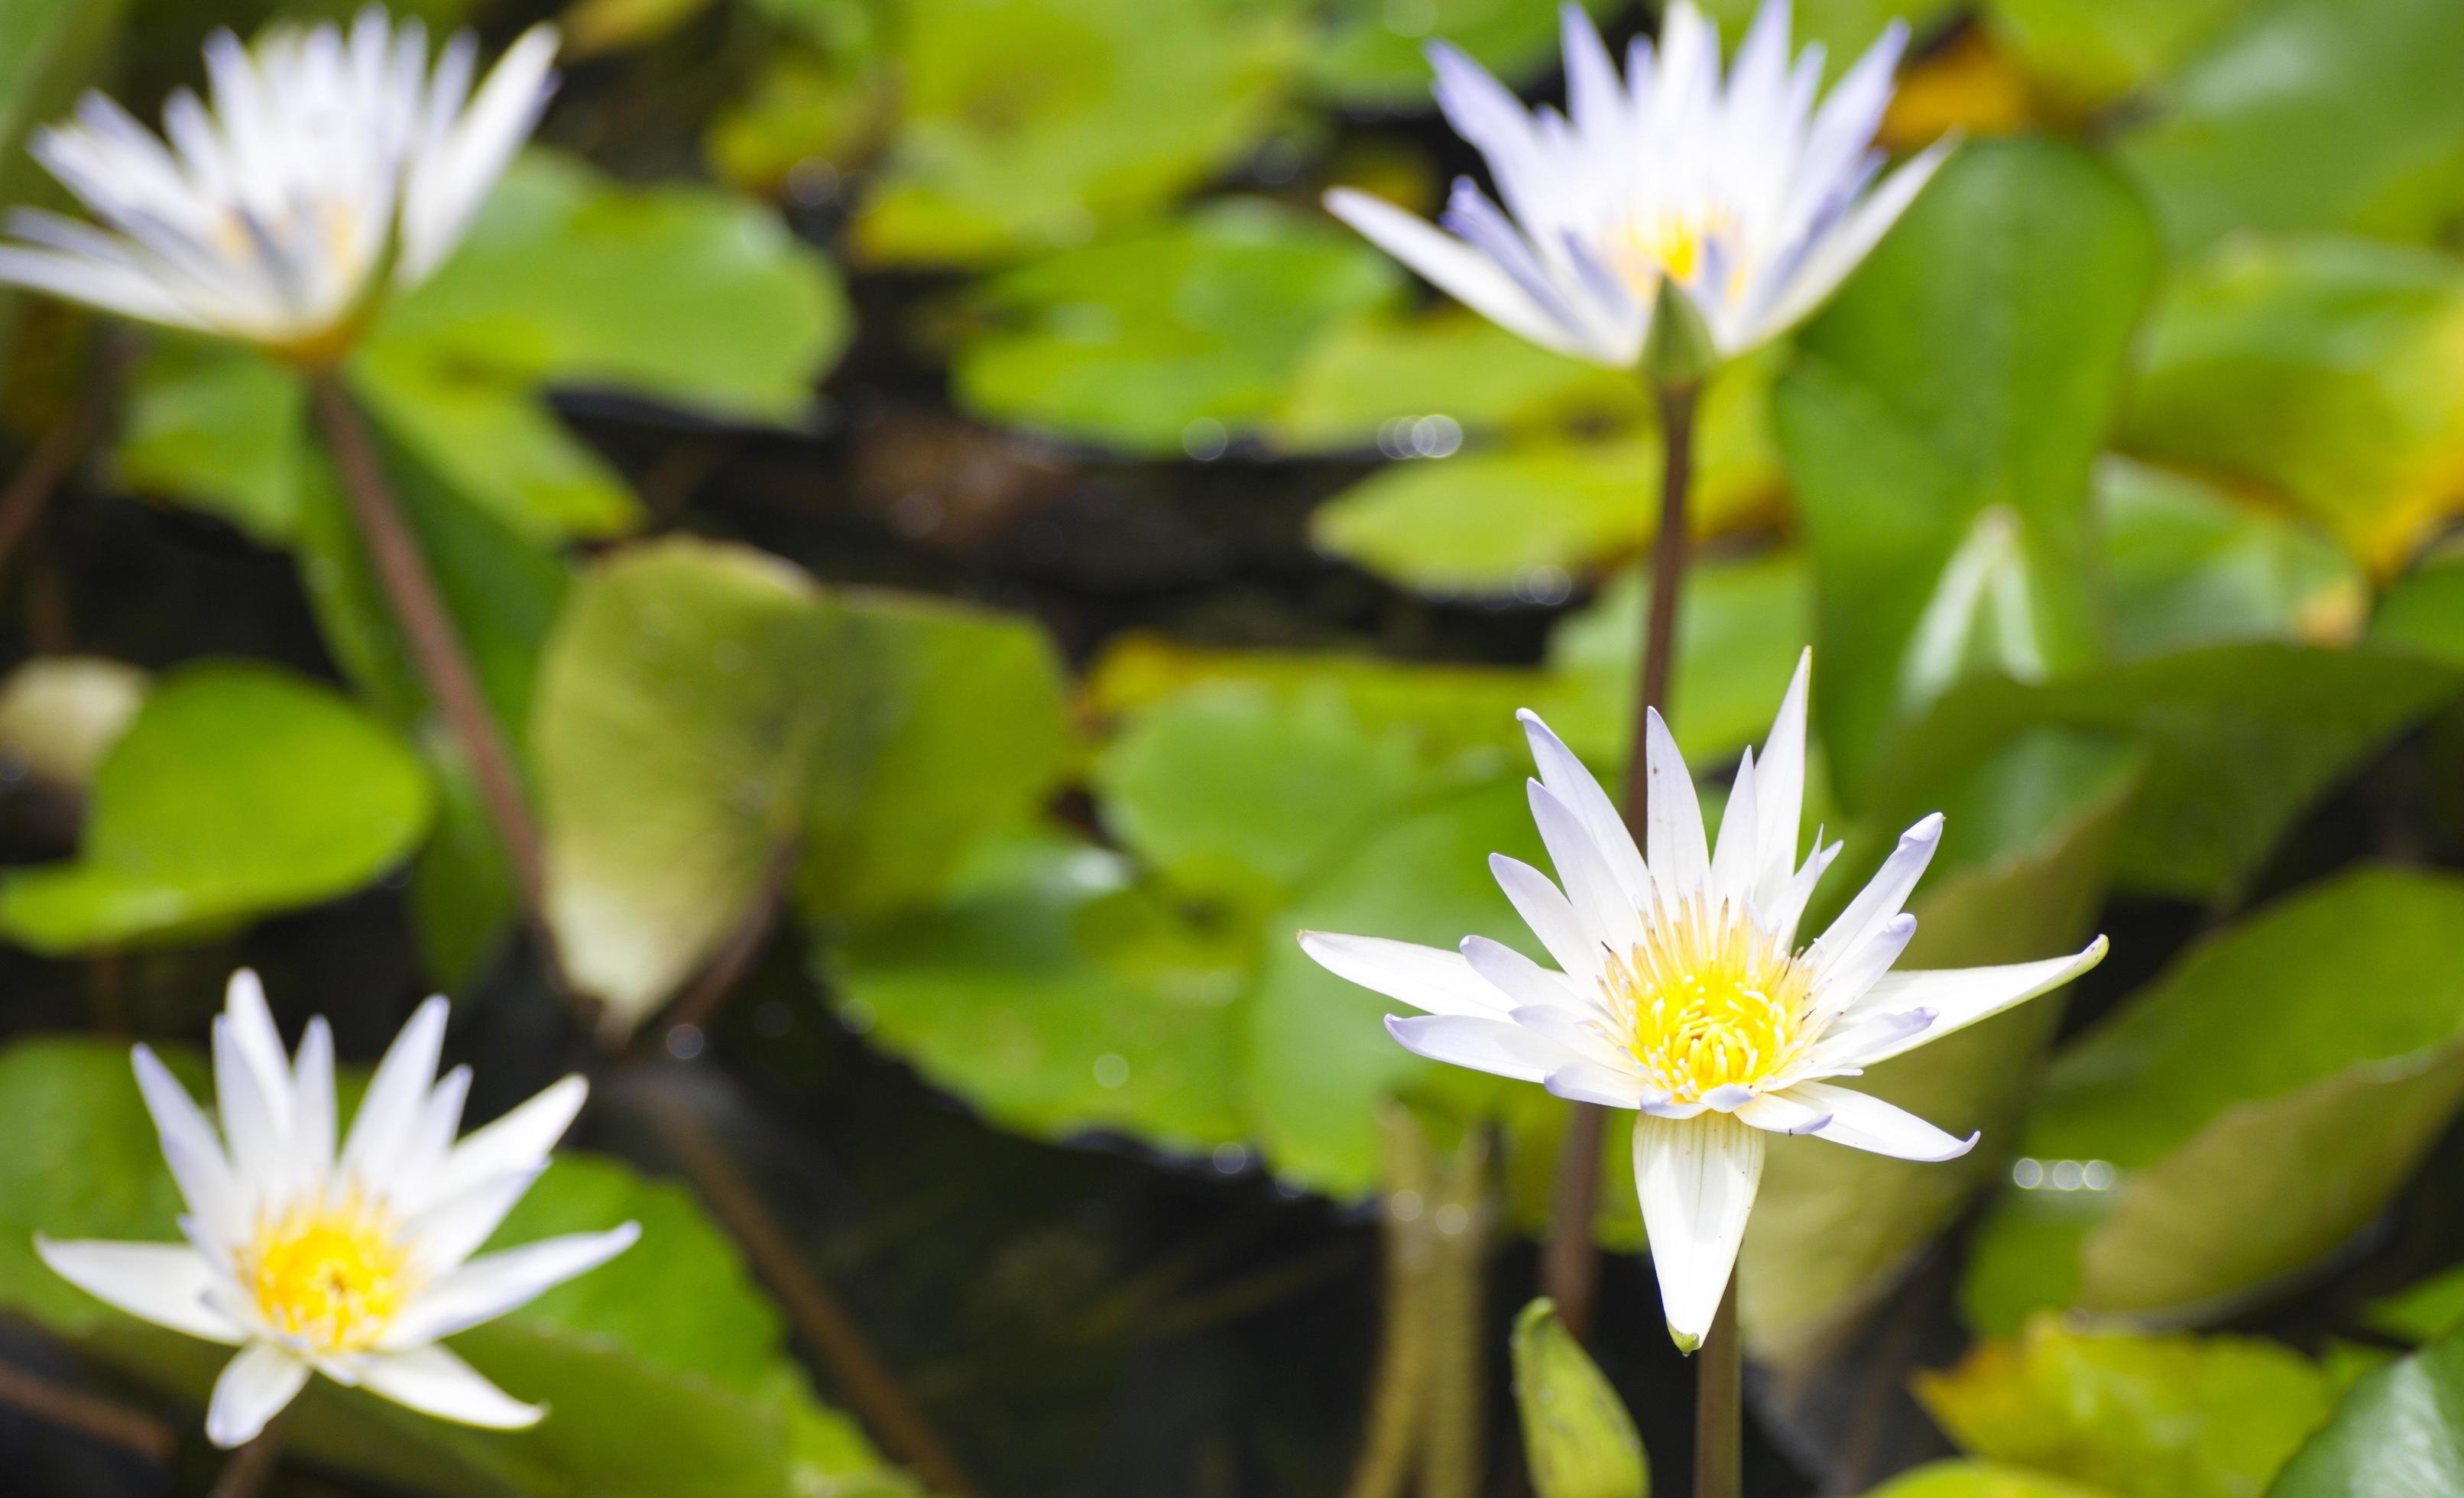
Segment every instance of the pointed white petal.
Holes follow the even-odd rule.
[[[1537,780],[1527,782],[1527,797],[1536,827],[1557,871],[1559,882],[1582,927],[1595,943],[1604,941],[1617,951],[1631,951],[1644,936],[1640,911],[1629,899],[1580,818]]]
[[[1873,1096],[1820,1082],[1806,1082],[1790,1089],[1789,1093],[1810,1107],[1832,1113],[1831,1121],[1814,1133],[1819,1137],[1874,1153],[1915,1161],[1938,1162],[1965,1155],[1975,1146],[1980,1135],[1959,1139],[1914,1114]]]
[[[586,1100],[589,1084],[580,1075],[567,1075],[520,1105],[463,1138],[449,1156],[434,1183],[431,1200],[442,1201],[462,1194],[490,1179],[544,1164]]]
[[[1758,911],[1769,914],[1786,904],[1797,861],[1806,760],[1806,736],[1811,658],[1810,648],[1803,652],[1757,763],[1755,883],[1751,897]]]
[[[380,1396],[437,1419],[487,1428],[518,1429],[537,1423],[546,1413],[545,1406],[522,1403],[505,1393],[445,1347],[432,1345],[413,1350],[370,1356],[359,1370],[360,1385]]]
[[[1706,1335],[1728,1283],[1759,1183],[1765,1157],[1764,1134],[1728,1114],[1708,1112],[1683,1121],[1641,1113],[1636,1121],[1634,1145],[1637,1184],[1668,1328],[1681,1350],[1695,1351]]]
[[[243,1329],[208,1303],[208,1290],[217,1282],[214,1271],[191,1245],[49,1240],[37,1234],[33,1245],[43,1263],[73,1285],[132,1315],[187,1334],[226,1345],[237,1345],[246,1339]]]
[[[253,1211],[289,1195],[301,1175],[288,1147],[287,1132],[275,1117],[276,1105],[252,1065],[243,1057],[231,1016],[218,1016],[210,1025],[210,1047],[215,1071],[218,1113],[242,1198]],[[287,1076],[279,1086],[287,1090]],[[280,1107],[288,1113],[287,1100]]]
[[[1540,1082],[1558,1068],[1579,1059],[1534,1032],[1506,1021],[1455,1016],[1388,1017],[1385,1024],[1395,1039],[1408,1049],[1427,1059],[1525,1081]]]
[[[1674,901],[1703,891],[1708,875],[1708,856],[1697,792],[1673,738],[1656,708],[1646,711],[1646,839],[1645,859],[1663,899]]]
[[[404,208],[403,245],[395,279],[400,286],[417,285],[451,255],[490,189],[534,129],[556,87],[552,65],[559,41],[554,28],[539,24],[525,32],[498,61],[448,138],[423,154],[414,165]]]
[[[1840,958],[1818,963],[1815,982],[1819,1003],[1834,1016],[1844,1013],[1882,977],[1903,953],[1917,930],[1917,918],[1903,912],[1881,923]]]
[[[1564,894],[1544,873],[1504,854],[1492,854],[1489,862],[1494,878],[1521,917],[1566,974],[1582,981],[1595,980],[1601,969],[1601,952],[1595,935],[1586,930]]]
[[[291,1126],[290,1064],[256,974],[249,968],[234,970],[228,983],[225,1014],[237,1055],[248,1066],[278,1132],[287,1138]]]
[[[456,1268],[487,1241],[546,1166],[542,1163],[481,1182],[463,1193],[427,1208],[407,1224],[406,1233],[421,1272],[438,1277]]]
[[[1736,906],[1751,903],[1756,872],[1752,861],[1758,850],[1758,781],[1752,749],[1743,752],[1714,845],[1708,884],[1714,900]]]
[[[1561,326],[1500,266],[1473,247],[1403,209],[1375,197],[1353,189],[1337,188],[1326,194],[1328,210],[1447,294],[1502,327],[1536,344],[1562,354],[1616,364],[1626,361],[1603,358],[1585,345],[1575,331]]]
[[[630,1246],[641,1236],[638,1223],[627,1223],[608,1231],[554,1238],[470,1260],[425,1290],[389,1327],[379,1350],[389,1351],[412,1348],[486,1322],[529,1303],[548,1289],[597,1267]]]
[[[315,1016],[306,1024],[293,1072],[294,1115],[291,1146],[304,1159],[309,1179],[321,1179],[330,1175],[338,1141],[332,1035],[329,1024],[323,1016]]]
[[[1737,1119],[1754,1128],[1782,1135],[1798,1135],[1815,1133],[1832,1122],[1832,1113],[1816,1107],[1793,1090],[1762,1093],[1733,1112]]]
[[[150,1048],[141,1043],[132,1048],[132,1063],[142,1093],[156,1125],[165,1160],[190,1210],[203,1226],[224,1243],[232,1243],[246,1227],[247,1204],[242,1201],[236,1179],[218,1136],[203,1112]]]
[[[1629,1110],[1640,1108],[1646,1087],[1639,1075],[1598,1063],[1578,1061],[1555,1068],[1544,1078],[1544,1085],[1551,1093],[1573,1101]]]
[[[1934,855],[1943,831],[1943,817],[1933,812],[1907,829],[1877,873],[1817,940],[1809,956],[1818,973],[1852,955],[1858,945],[1878,932],[1900,912]]]
[[[1533,712],[1518,712],[1542,782],[1582,820],[1594,843],[1609,866],[1629,905],[1639,910],[1646,904],[1650,892],[1643,856],[1611,797],[1582,762]]]
[[[1575,981],[1562,973],[1544,967],[1520,952],[1485,936],[1468,936],[1460,948],[1468,964],[1514,1007],[1555,1005],[1577,1011],[1591,1007],[1585,994]]]
[[[1545,1004],[1517,1008],[1508,1017],[1512,1023],[1544,1038],[1568,1055],[1623,1071],[1635,1069],[1632,1055],[1608,1038],[1600,1027],[1580,1018],[1563,1006]]]
[[[1858,1058],[1856,1065],[1873,1065],[1955,1031],[2062,985],[2095,967],[2106,954],[2108,942],[2101,935],[2077,955],[2039,961],[1991,967],[1891,973],[1881,978],[1847,1014],[1850,1021],[1919,1010],[1934,1015],[1929,1025]]]
[[[1503,1019],[1511,1002],[1479,975],[1460,952],[1383,938],[1306,931],[1299,933],[1299,944],[1310,958],[1337,977],[1431,1014],[1473,1015]]]
[[[295,1399],[309,1377],[310,1366],[295,1355],[270,1342],[250,1343],[224,1367],[212,1389],[207,1421],[207,1434],[214,1445],[228,1450],[243,1444],[260,1434],[267,1423]]]
[[[1885,179],[1818,243],[1767,315],[1756,320],[1746,341],[1749,345],[1758,344],[1788,332],[1819,309],[1902,216],[1957,145],[1955,139],[1937,142]]]
[[[416,1126],[435,1078],[449,1010],[447,1001],[438,995],[423,1002],[387,1049],[361,1103],[342,1152],[341,1171],[372,1189],[380,1189],[395,1180],[397,1157]]]

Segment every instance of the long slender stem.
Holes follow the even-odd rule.
[[[1425,1310],[1431,1323],[1430,1394],[1423,1441],[1426,1453],[1420,1498],[1475,1498],[1485,1487],[1485,1460],[1484,1292],[1487,1267],[1488,1143],[1485,1134],[1473,1132],[1441,1172],[1431,1218],[1437,1249]]]
[[[416,666],[470,765],[483,802],[514,872],[526,916],[543,934],[544,880],[540,841],[503,734],[488,707],[464,643],[425,560],[394,499],[364,420],[349,395],[332,376],[319,376],[314,384],[314,405],[338,469],[356,526]]]
[[[0,567],[5,567],[46,511],[53,496],[95,440],[103,433],[118,385],[123,355],[106,335],[102,346],[95,351],[82,386],[67,411],[47,430],[0,493]]]
[[[254,1498],[268,1484],[278,1466],[285,1423],[290,1412],[288,1408],[274,1419],[259,1435],[240,1447],[226,1464],[209,1494],[209,1498]]]
[[[1643,725],[1647,709],[1669,713],[1680,598],[1690,543],[1688,518],[1697,388],[1686,385],[1658,390],[1663,447],[1663,467],[1657,531],[1652,553],[1653,575],[1623,801],[1626,821],[1639,842],[1644,839],[1647,739]],[[1589,1340],[1596,1297],[1597,1255],[1593,1237],[1606,1112],[1596,1105],[1573,1103],[1552,1193],[1551,1233],[1543,1257],[1543,1291],[1555,1301],[1564,1323],[1576,1337]]]
[[[1703,1347],[1697,1354],[1698,1392],[1695,1453],[1695,1498],[1738,1498],[1742,1490],[1742,1344],[1738,1330],[1737,1289],[1732,1276]]]
[[[839,1300],[806,1264],[797,1247],[693,1111],[655,1085],[646,1094],[666,1141],[707,1204],[736,1237],[756,1272],[768,1284],[805,1343],[827,1365],[848,1401],[890,1449],[943,1498],[972,1498],[979,1491],[937,1433],[876,1353]]]
[[[1379,1117],[1385,1143],[1385,1196],[1380,1222],[1383,1258],[1380,1296],[1381,1342],[1372,1380],[1367,1424],[1345,1498],[1402,1498],[1419,1465],[1428,1410],[1430,1325],[1425,1312],[1436,1252],[1431,1199],[1437,1190],[1426,1132],[1405,1105],[1389,1101]]]
[[[55,1383],[13,1366],[0,1362],[0,1403],[78,1435],[121,1447],[160,1465],[168,1465],[175,1452],[177,1438],[170,1426],[141,1411]]]
[[[693,983],[655,1024],[643,1027],[643,1037],[654,1031],[664,1034],[688,1026],[705,1030],[714,1023],[767,942],[794,878],[802,846],[799,838],[784,839],[777,850],[750,909],[715,952]],[[637,1039],[630,1047],[637,1052],[647,1048],[646,1041]]]

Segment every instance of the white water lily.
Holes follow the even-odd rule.
[[[419,285],[452,253],[488,191],[535,126],[552,91],[556,33],[537,26],[516,42],[473,94],[474,39],[455,34],[429,72],[425,30],[416,19],[396,27],[373,5],[343,34],[335,25],[272,28],[250,49],[224,31],[205,46],[212,107],[183,88],[165,106],[165,138],[157,138],[104,94],[86,94],[74,121],[35,132],[31,151],[102,221],[102,229],[41,210],[18,210],[9,222],[17,243],[0,243],[0,278],[130,318],[232,338],[315,363],[338,355],[386,292]]]
[[[189,1211],[179,1221],[185,1244],[35,1241],[42,1261],[65,1279],[124,1311],[181,1333],[242,1349],[215,1381],[206,1425],[210,1441],[228,1448],[253,1439],[317,1372],[446,1421],[512,1429],[535,1423],[545,1411],[508,1396],[437,1340],[489,1320],[608,1260],[637,1241],[637,1224],[555,1238],[472,1258],[539,1175],[586,1096],[586,1082],[571,1075],[456,1143],[471,1071],[466,1066],[436,1077],[448,1004],[432,997],[413,1014],[377,1068],[338,1155],[332,1036],[321,1016],[308,1024],[295,1062],[287,1058],[254,974],[237,972],[210,1033],[220,1133],[146,1046],[133,1048],[137,1079]]]
[[[1645,352],[1663,281],[1682,291],[1701,316],[1718,356],[1730,358],[1786,331],[1816,310],[1904,210],[1951,148],[1941,142],[1878,183],[1882,155],[1873,145],[1906,33],[1897,21],[1815,107],[1824,61],[1818,43],[1791,61],[1788,0],[1767,0],[1723,84],[1717,31],[1688,0],[1668,6],[1657,48],[1638,38],[1622,80],[1592,20],[1577,4],[1563,7],[1568,112],[1531,111],[1469,57],[1442,42],[1430,46],[1437,99],[1452,127],[1485,156],[1504,210],[1466,178],[1455,184],[1441,230],[1376,197],[1347,188],[1329,193],[1328,209],[1430,281],[1505,328],[1551,350],[1616,367],[1634,366]]]
[[[1633,1163],[1671,1335],[1689,1352],[1705,1336],[1730,1277],[1763,1168],[1766,1134],[1807,1135],[1909,1160],[1948,1160],[1974,1146],[1895,1106],[1834,1083],[2069,981],[2104,956],[2101,936],[2076,957],[1966,970],[1890,972],[1917,927],[1902,908],[1933,855],[1943,826],[1938,813],[1911,826],[1870,882],[1815,941],[1797,946],[1797,922],[1837,843],[1798,859],[1810,652],[1801,663],[1760,756],[1745,754],[1715,842],[1707,845],[1697,791],[1659,714],[1648,715],[1646,848],[1640,848],[1597,781],[1534,714],[1521,715],[1539,771],[1529,802],[1559,881],[1503,854],[1490,859],[1496,880],[1558,968],[1475,935],[1454,952],[1370,936],[1302,933],[1301,945],[1334,974],[1426,1012],[1386,1022],[1400,1044],[1428,1058],[1532,1082],[1569,1099],[1637,1111]]]

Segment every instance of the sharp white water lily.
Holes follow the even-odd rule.
[[[1637,39],[1622,81],[1591,18],[1575,4],[1563,7],[1568,111],[1528,112],[1509,91],[1456,48],[1432,44],[1436,97],[1451,125],[1485,158],[1504,210],[1467,179],[1457,181],[1441,230],[1380,199],[1348,188],[1328,194],[1329,209],[1429,280],[1507,329],[1552,350],[1614,366],[1633,366],[1643,357],[1663,281],[1681,290],[1701,316],[1718,356],[1730,358],[1786,331],[1816,309],[1903,211],[1950,149],[1942,142],[1881,181],[1874,135],[1890,98],[1905,29],[1896,21],[1815,107],[1824,55],[1816,44],[1791,61],[1788,0],[1767,0],[1723,85],[1717,30],[1686,0],[1668,6],[1658,46]]]
[[[35,132],[32,153],[92,210],[103,228],[34,209],[11,216],[14,243],[0,243],[0,278],[131,318],[240,340],[315,363],[340,354],[386,291],[415,287],[449,257],[495,181],[532,131],[553,88],[554,31],[540,26],[522,35],[473,94],[474,39],[454,35],[429,72],[425,30],[416,19],[395,28],[382,10],[370,6],[344,35],[335,25],[270,29],[251,49],[220,32],[205,47],[212,106],[184,88],[167,102],[160,140],[105,95],[88,93],[72,121]]]
[[[254,974],[237,972],[210,1036],[220,1133],[147,1046],[134,1047],[136,1076],[189,1212],[179,1221],[186,1244],[35,1241],[44,1263],[75,1285],[131,1314],[190,1335],[242,1348],[214,1384],[206,1425],[209,1439],[225,1448],[250,1441],[319,1373],[447,1421],[507,1429],[536,1423],[544,1409],[513,1399],[437,1340],[495,1317],[617,1255],[639,1237],[636,1224],[551,1239],[472,1258],[541,1172],[587,1093],[583,1079],[570,1076],[456,1143],[471,1071],[466,1066],[436,1077],[447,1002],[432,997],[416,1011],[378,1067],[338,1155],[332,1038],[322,1017],[309,1022],[295,1062],[286,1056]]]
[[[1647,848],[1639,848],[1600,784],[1533,714],[1521,715],[1540,774],[1529,786],[1529,804],[1559,880],[1500,854],[1490,864],[1505,893],[1558,965],[1554,971],[1481,936],[1448,951],[1368,936],[1302,933],[1303,948],[1335,975],[1427,1012],[1386,1022],[1397,1041],[1424,1057],[1542,1084],[1564,1098],[1639,1111],[1634,1139],[1636,1179],[1671,1333],[1689,1352],[1705,1337],[1729,1279],[1763,1167],[1765,1133],[1809,1135],[1904,1159],[1947,1160],[1973,1146],[1890,1104],[1833,1083],[2060,985],[2095,965],[2106,950],[2102,936],[2074,957],[1981,969],[1889,972],[1917,927],[1902,908],[1932,856],[1943,826],[1938,813],[1911,826],[1870,882],[1815,940],[1797,946],[1797,922],[1837,843],[1798,859],[1810,651],[1799,667],[1760,757],[1744,756],[1714,846],[1707,841],[1697,795],[1673,740],[1656,712],[1647,717]]]

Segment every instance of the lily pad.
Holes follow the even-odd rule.
[[[2094,661],[2101,645],[2096,612],[2090,474],[2121,387],[2124,352],[2157,263],[2154,234],[2129,189],[2102,165],[2064,145],[2034,140],[1965,146],[1800,340],[1804,359],[1777,388],[1776,422],[1815,562],[1827,685],[1819,708],[1836,772],[1853,804],[1868,794],[1887,731],[1962,678],[1986,672],[2037,680]]]
[[[2124,1498],[2259,1498],[2282,1465],[2334,1409],[2337,1390],[2329,1377],[2309,1360],[2279,1345],[2250,1337],[2133,1334],[2069,1330],[2053,1317],[2038,1317],[2013,1338],[1980,1344],[1950,1372],[1920,1375],[1915,1387],[1923,1402],[1964,1449],[1982,1457],[2083,1483]]]
[[[320,1379],[311,1382],[285,1429],[286,1444],[319,1464],[423,1491],[581,1498],[701,1493],[763,1497],[792,1491],[893,1498],[914,1490],[880,1462],[851,1423],[815,1401],[784,1352],[780,1316],[752,1288],[733,1249],[677,1186],[651,1183],[614,1162],[560,1157],[500,1230],[499,1245],[640,1220],[643,1240],[612,1263],[501,1319],[455,1337],[454,1348],[518,1397],[549,1402],[553,1414],[528,1432],[487,1432],[434,1420]],[[132,1378],[199,1407],[229,1351],[141,1323],[83,1294],[43,1267],[31,1248],[33,1235],[169,1241],[181,1204],[121,1046],[79,1039],[21,1041],[0,1052],[0,1117],[14,1143],[0,1173],[0,1301]],[[194,1084],[204,1067],[176,1046],[165,1057]]]
[[[12,870],[0,881],[0,936],[54,956],[179,938],[329,899],[361,887],[408,856],[429,827],[434,801],[423,767],[385,729],[329,690],[271,667],[209,662],[165,676],[96,771],[79,854],[69,862]]]
[[[894,55],[904,111],[878,178],[851,228],[857,254],[873,264],[985,266],[1037,252],[1068,248],[1156,213],[1265,138],[1307,44],[1303,19],[1286,8],[1219,0],[917,0],[905,6]]]
[[[1178,220],[1063,253],[989,280],[977,297],[982,324],[957,351],[951,371],[959,401],[989,419],[1152,454],[1220,453],[1226,439],[1268,421],[1294,371],[1317,339],[1349,316],[1390,303],[1401,291],[1401,274],[1380,253],[1335,225],[1263,202],[1232,200],[1210,204]]]
[[[2122,135],[2119,155],[2145,187],[2174,249],[2196,252],[2233,229],[2351,231],[2392,239],[2429,241],[2453,229],[2464,205],[2464,123],[2453,109],[2453,80],[2464,67],[2464,11],[2444,0],[2283,0],[2253,7],[2163,89],[2152,118]]]
[[[2270,1498],[2436,1498],[2464,1488],[2464,1336],[2451,1335],[2424,1350],[2359,1379],[2330,1422],[2298,1453],[2269,1492]]]
[[[2009,1190],[1988,1223],[1967,1289],[1970,1316],[1991,1329],[2007,1329],[2038,1306],[2174,1320],[2211,1315],[2304,1271],[2362,1229],[2394,1193],[2464,1099],[2464,981],[2446,954],[2447,936],[2464,916],[2464,879],[2364,867],[2282,900],[2200,945],[2058,1058],[2024,1143],[2038,1171],[2016,1175],[2034,1188]]]
[[[2330,537],[2314,527],[2189,479],[2123,459],[2108,459],[2099,471],[2098,495],[2118,654],[2143,658],[2198,647],[2252,639],[2329,646],[2349,644],[2358,637],[2368,609],[2368,580]]]
[[[2234,242],[2181,275],[2151,326],[2143,371],[2120,435],[2124,449],[2151,460],[2212,475],[2222,483],[2274,497],[2330,530],[2376,573],[2392,572],[2443,518],[2464,508],[2464,264],[2438,251],[2315,238],[2298,242]]]
[[[1408,112],[1433,107],[1425,47],[1440,39],[1459,48],[1510,84],[1521,84],[1548,72],[1558,56],[1560,31],[1556,7],[1499,0],[1331,0],[1324,36],[1309,51],[1306,74],[1313,91],[1338,103]],[[1614,15],[1622,0],[1579,0],[1596,19]]]
[[[2080,115],[2161,83],[2211,42],[2227,25],[2254,7],[2253,0],[2177,0],[2152,5],[2133,0],[1992,0],[1984,16],[1996,39],[2021,61],[2030,77],[2068,113]]]

